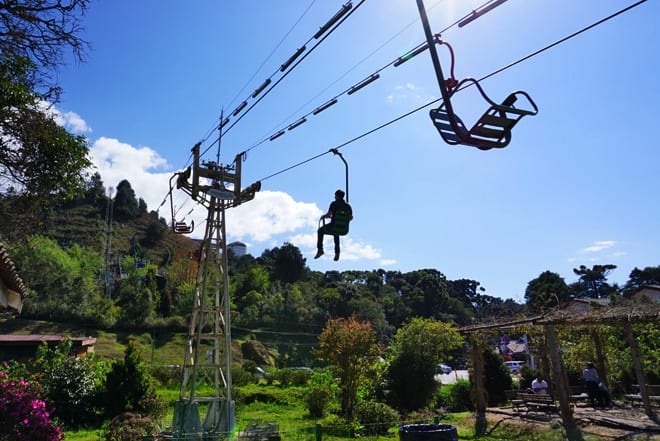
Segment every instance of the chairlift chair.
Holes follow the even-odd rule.
[[[173,218],[173,231],[178,234],[189,234],[193,232],[194,228],[194,221],[191,221],[191,224],[189,225],[182,221],[175,221]]]
[[[431,109],[429,113],[433,123],[445,142],[452,145],[462,144],[476,147],[482,150],[488,150],[492,148],[502,148],[507,146],[511,139],[511,130],[525,115],[534,115],[538,114],[538,108],[530,96],[525,91],[516,91],[509,94],[501,104],[497,104],[489,98],[477,80],[469,77],[461,81],[449,92],[450,96],[463,86],[469,83],[475,85],[482,96],[490,106],[469,130],[460,118],[453,111],[449,111],[445,101],[437,109]],[[527,102],[528,108],[517,107],[516,103],[522,96]]]
[[[341,208],[335,211],[332,216],[332,220],[331,224],[332,228],[329,232],[331,235],[342,236],[347,235],[349,231],[349,226],[351,218],[351,214],[348,209]],[[325,227],[325,219],[323,216],[320,221],[320,227]]]
[[[454,67],[455,61],[453,49],[448,43],[440,39],[440,34],[433,35],[430,26],[422,0],[417,0],[418,7],[433,65],[442,96],[442,104],[436,109],[430,110],[430,117],[445,142],[453,145],[460,144],[477,147],[482,150],[506,147],[511,139],[511,130],[525,115],[534,115],[538,114],[538,108],[532,99],[526,92],[518,91],[511,93],[501,104],[497,104],[488,97],[477,80],[470,78],[466,78],[459,82],[454,78]],[[482,96],[490,106],[469,130],[464,123],[454,112],[451,99],[455,92],[469,85],[475,85]],[[438,54],[435,47],[436,43],[448,47],[451,57],[451,76],[448,80],[444,78]],[[520,97],[524,97],[531,108],[527,109],[515,105]]]

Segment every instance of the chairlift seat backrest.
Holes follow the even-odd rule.
[[[488,150],[492,148],[502,148],[508,145],[511,139],[511,130],[525,115],[535,115],[539,112],[536,104],[526,92],[522,91],[513,92],[500,104],[493,102],[485,93],[477,81],[471,78],[466,78],[452,90],[457,91],[465,82],[473,83],[490,106],[472,127],[469,131],[462,120],[456,114],[448,112],[444,103],[439,108],[430,110],[430,116],[436,128],[447,143],[452,145],[461,144],[473,146],[483,150]],[[531,106],[531,109],[525,109],[514,106],[519,97],[524,97]]]
[[[349,210],[344,208],[340,208],[335,211],[332,216],[332,234],[342,236],[348,234],[351,214]]]

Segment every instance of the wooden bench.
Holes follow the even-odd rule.
[[[586,404],[589,400],[589,396],[586,392],[585,387],[581,385],[577,386],[569,386],[569,398],[570,402],[577,406],[580,402]]]
[[[523,406],[525,407],[527,412],[532,411],[555,412],[559,412],[559,406],[550,395],[539,395],[531,393],[519,392],[516,400],[518,404],[513,403],[515,409],[518,410]]]
[[[660,404],[660,385],[646,385],[649,396],[650,401],[653,403]],[[642,404],[642,397],[640,392],[639,385],[633,385],[634,389],[636,389],[636,392],[624,395],[627,400],[631,401],[632,405]]]
[[[520,406],[525,405],[523,401],[517,398],[517,396],[519,392],[519,390],[505,390],[504,392],[507,401],[510,402],[514,411],[518,411],[520,410]]]

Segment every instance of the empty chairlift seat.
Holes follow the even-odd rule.
[[[470,78],[465,78],[452,90],[455,92],[470,83],[476,86],[480,93],[490,106],[469,130],[460,118],[443,103],[440,107],[430,110],[430,116],[433,123],[445,142],[454,145],[461,144],[473,146],[483,150],[506,147],[511,139],[511,129],[525,116],[538,114],[538,108],[530,96],[525,91],[516,91],[509,94],[501,104],[497,104],[488,97],[477,80]],[[526,107],[519,107],[521,100]]]

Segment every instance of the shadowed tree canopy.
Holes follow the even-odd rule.
[[[642,270],[636,267],[630,273],[628,282],[624,285],[624,292],[632,291],[647,285],[660,285],[660,266],[653,267],[646,267]]]
[[[88,170],[91,165],[85,138],[71,134],[57,124],[47,108],[50,103],[57,102],[60,93],[56,80],[56,69],[63,64],[66,48],[71,49],[75,60],[82,61],[86,43],[78,36],[81,30],[80,21],[89,0],[0,0],[0,133],[0,192],[4,197],[6,212],[25,213],[22,219],[10,219],[14,224],[6,227],[9,231],[30,228],[37,222],[35,210],[45,207],[59,198],[69,198],[81,191]]]
[[[540,313],[555,307],[564,302],[570,300],[570,292],[568,287],[563,278],[560,277],[559,274],[549,271],[545,271],[535,279],[529,282],[525,292],[525,298],[530,311]]]
[[[75,61],[83,61],[85,51],[88,45],[80,36],[82,30],[81,19],[87,8],[89,0],[0,0],[0,52],[3,63],[9,60],[25,60],[34,68],[26,78],[31,90],[39,90],[43,98],[56,103],[60,92],[57,86],[55,72],[64,62],[65,50],[70,49]]]
[[[136,196],[136,195],[130,184],[127,180],[123,180],[117,185],[113,211],[115,220],[124,221],[135,218],[140,214],[140,210]]]
[[[577,297],[596,298],[604,298],[616,291],[607,281],[607,277],[611,271],[618,267],[612,264],[595,265],[590,269],[583,265],[578,268],[574,268],[573,272],[579,276],[579,281],[573,285]]]
[[[305,259],[299,249],[293,244],[287,242],[281,247],[276,247],[271,250],[265,250],[259,260],[268,268],[269,272],[274,279],[286,283],[293,283],[301,279],[305,273],[306,263]]]

